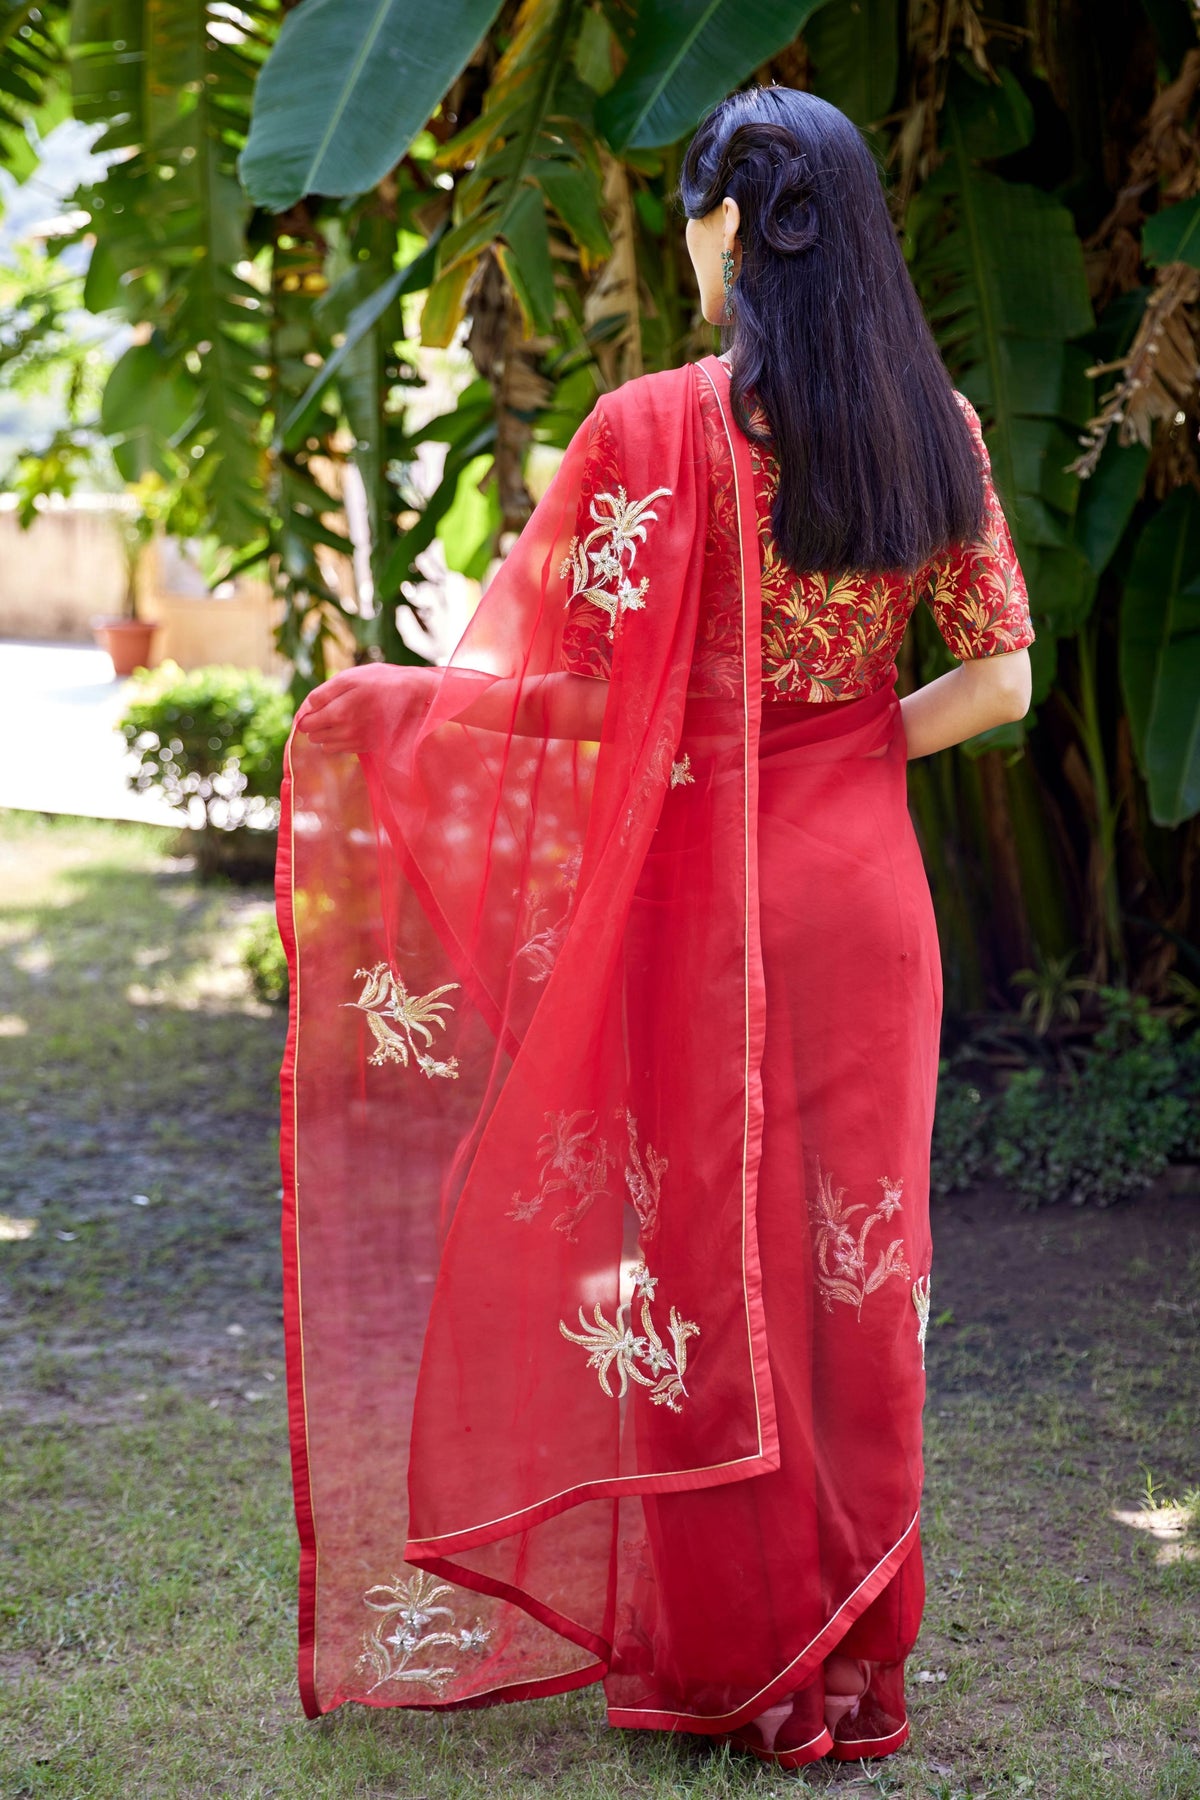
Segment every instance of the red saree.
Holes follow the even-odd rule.
[[[421,723],[383,732],[361,758],[323,755],[299,732],[289,744],[278,878],[279,915],[293,982],[283,1089],[285,1307],[295,1495],[301,1543],[300,1686],[310,1716],[349,1701],[427,1707],[473,1706],[604,1682],[613,1724],[722,1734],[794,1693],[813,1757],[879,1755],[905,1741],[903,1666],[919,1626],[923,1595],[918,1529],[929,1259],[928,1171],[941,991],[930,897],[905,803],[905,746],[893,681],[849,703],[760,702],[760,566],[748,446],[730,419],[726,370],[715,360],[636,382],[601,400],[471,622]],[[836,1649],[866,1662],[870,1686],[833,1741],[823,1721],[822,1660]]]

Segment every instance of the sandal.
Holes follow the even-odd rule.
[[[854,1691],[845,1691],[839,1679],[839,1688],[825,1691],[824,1712],[827,1728],[832,1738],[836,1738],[838,1728],[844,1720],[853,1720],[870,1683],[870,1669],[868,1664],[857,1659],[840,1656],[836,1659],[840,1665],[852,1665],[860,1684]],[[838,1675],[845,1679],[844,1669],[838,1669]]]
[[[727,1734],[720,1740],[747,1751],[759,1760],[781,1769],[796,1769],[827,1754],[832,1745],[831,1733],[824,1728],[813,1738],[802,1744],[786,1744],[776,1748],[779,1738],[787,1735],[786,1729],[793,1715],[793,1700],[789,1697],[751,1720],[745,1725]]]

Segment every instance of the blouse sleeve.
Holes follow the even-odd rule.
[[[604,520],[612,496],[623,491],[614,435],[601,405],[593,414],[585,473],[580,492],[573,536],[562,571],[567,587],[560,659],[562,668],[572,673],[607,680],[611,676],[617,604],[611,592],[623,570],[612,562]]]
[[[1025,581],[990,471],[990,462],[976,410],[962,394],[955,394],[966,417],[982,464],[985,484],[985,522],[981,534],[969,543],[954,544],[931,560],[922,591],[949,651],[962,662],[1028,647],[1035,639]]]

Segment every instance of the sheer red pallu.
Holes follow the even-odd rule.
[[[882,1754],[905,1739],[903,1671],[924,1600],[918,1531],[929,1255],[927,1191],[941,981],[929,895],[905,803],[905,744],[893,685],[840,705],[761,704],[759,554],[747,442],[731,421],[726,370],[713,359],[633,383],[600,401],[473,618],[419,723],[401,709],[361,757],[325,755],[298,731],[289,743],[278,876],[279,914],[291,972],[291,1021],[283,1074],[285,1310],[294,1480],[301,1545],[300,1686],[310,1716],[347,1702],[448,1708],[547,1694],[603,1679],[613,1724],[722,1734],[794,1692],[816,1756]],[[834,1743],[824,1725],[822,1660],[836,1649],[867,1662],[871,1685]]]

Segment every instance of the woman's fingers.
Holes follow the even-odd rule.
[[[314,737],[331,729],[343,727],[356,713],[354,697],[344,691],[339,694],[329,696],[319,705],[313,704],[313,696],[309,696],[297,716],[296,725]]]
[[[376,734],[372,722],[378,720],[397,726],[406,715],[423,713],[429,705],[438,679],[439,671],[376,664],[341,672],[311,692],[296,715],[295,725],[323,750],[356,752],[367,747]]]
[[[370,687],[375,665],[364,668],[356,668],[339,672],[322,683],[307,696],[301,711],[303,713],[324,713],[333,705],[362,692],[365,687]]]

